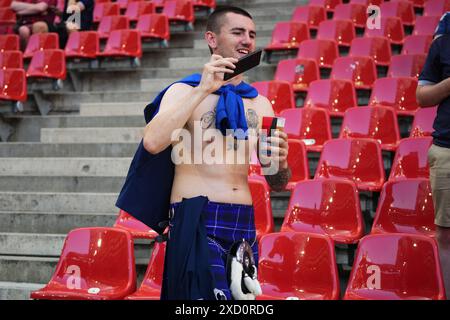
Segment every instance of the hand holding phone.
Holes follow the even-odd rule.
[[[235,64],[236,68],[234,69],[234,73],[225,73],[224,76],[224,80],[226,81],[242,73],[247,71],[252,68],[255,67],[260,64],[262,52],[262,49],[259,49],[246,55],[239,59],[239,61]]]

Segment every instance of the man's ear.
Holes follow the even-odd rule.
[[[207,42],[208,46],[212,49],[216,49],[217,47],[217,37],[215,33],[211,31],[207,31],[205,34],[205,39]]]

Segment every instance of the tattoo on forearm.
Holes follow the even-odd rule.
[[[285,169],[280,169],[276,174],[272,175],[265,175],[266,180],[271,187],[274,191],[280,191],[284,190],[284,189],[291,177],[292,175],[291,170],[289,167]]]

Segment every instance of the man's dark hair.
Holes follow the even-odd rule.
[[[206,31],[211,31],[215,33],[220,33],[220,29],[222,25],[222,21],[225,15],[226,14],[230,12],[241,15],[245,16],[253,20],[252,16],[245,10],[241,8],[233,6],[217,6],[214,12],[209,15],[207,22]]]

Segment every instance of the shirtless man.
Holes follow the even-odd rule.
[[[175,213],[178,205],[185,198],[191,198],[202,195],[207,197],[209,201],[204,211],[206,215],[206,227],[209,251],[210,264],[221,298],[231,298],[226,276],[226,260],[228,252],[233,243],[244,238],[251,245],[257,262],[257,246],[252,199],[248,184],[249,155],[257,148],[257,139],[236,140],[231,136],[224,136],[215,126],[215,113],[219,95],[213,93],[223,86],[229,84],[237,86],[244,80],[241,74],[227,81],[223,81],[224,73],[232,73],[239,58],[255,50],[255,25],[250,15],[244,10],[233,7],[217,8],[209,18],[205,38],[212,54],[210,61],[204,65],[199,85],[195,87],[182,83],[173,84],[164,95],[158,113],[147,125],[144,131],[143,146],[150,154],[157,154],[172,145],[172,153],[181,146],[190,153],[191,159],[185,163],[176,163],[171,196],[171,207]],[[270,149],[270,157],[261,158],[261,163],[276,165],[277,171],[265,176],[267,181],[274,190],[282,190],[290,178],[290,170],[287,163],[288,146],[286,133],[277,132],[275,136],[268,138],[269,146],[265,147],[260,143],[261,154]],[[257,132],[261,127],[262,116],[275,116],[272,107],[267,98],[256,94],[254,99],[243,99],[244,107],[249,131]],[[194,162],[195,153],[201,154],[214,142],[216,147],[223,149],[223,157],[219,157],[218,163],[212,164],[206,161]],[[207,130],[212,130],[217,133],[199,144],[194,144],[195,130],[203,133]],[[227,161],[226,153],[234,151],[246,162]],[[173,133],[182,128],[188,132],[191,139],[177,139],[178,135]]]

